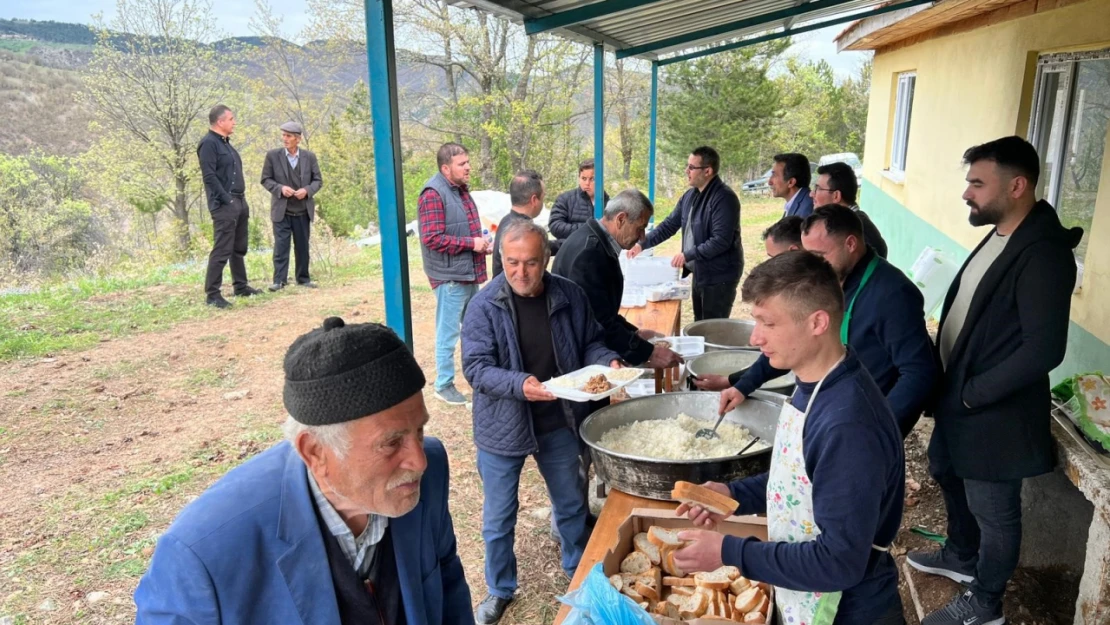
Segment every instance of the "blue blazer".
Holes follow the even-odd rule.
[[[814,210],[814,203],[808,187],[800,188],[798,192],[802,197],[796,199],[793,205],[788,210],[784,210],[784,217],[793,216],[797,216],[803,219],[807,218]]]
[[[149,569],[135,591],[138,625],[164,624],[311,625],[339,623],[339,614],[320,526],[316,517],[305,465],[290,444],[284,441],[231,471],[185,508],[158,543]],[[448,460],[443,444],[433,438],[424,439],[428,465],[422,480],[420,502],[412,512],[390,522],[407,625],[474,624],[471,597],[459,556],[448,504]]]

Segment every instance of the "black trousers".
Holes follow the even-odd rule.
[[[959,478],[954,472],[946,446],[935,432],[929,446],[929,472],[941,487],[948,515],[946,548],[964,562],[976,562],[976,578],[970,587],[978,597],[992,602],[1001,600],[1008,581],[1016,569],[1019,559],[1022,535],[1021,480],[989,481]]]
[[[235,293],[241,293],[249,287],[244,259],[248,249],[248,235],[249,209],[244,197],[240,195],[233,195],[233,203],[221,205],[211,212],[214,242],[209,258],[205,283],[206,296],[211,299],[220,295],[224,267],[229,264]]]
[[[309,269],[310,251],[309,244],[311,223],[307,214],[291,215],[287,213],[280,222],[273,222],[274,245],[273,258],[273,283],[285,285],[288,279],[290,248],[291,241],[294,249],[295,261],[295,279],[297,284],[304,284],[310,282]]]
[[[739,281],[730,283],[709,285],[700,287],[695,274],[692,296],[695,322],[705,319],[726,319],[730,317],[732,308],[736,297]]]

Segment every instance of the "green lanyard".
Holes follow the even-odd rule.
[[[876,255],[871,259],[866,268],[859,284],[847,308],[844,318],[843,318],[840,332],[842,343],[848,345],[848,340],[849,328],[855,303],[857,298],[867,284],[875,269],[879,262],[879,257]]]

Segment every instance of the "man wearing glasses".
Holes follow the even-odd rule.
[[[644,249],[653,247],[669,239],[682,228],[682,250],[673,257],[671,266],[683,268],[683,276],[693,274],[693,303],[695,320],[729,318],[736,295],[738,283],[743,272],[743,256],[740,237],[740,203],[736,193],[719,178],[720,157],[713,148],[704,146],[695,149],[688,158],[686,173],[690,189],[683,195],[670,215],[645,237],[644,241],[628,252],[632,258]]]

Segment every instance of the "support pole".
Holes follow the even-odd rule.
[[[380,226],[386,324],[412,349],[413,345],[402,171],[400,167],[402,162],[399,125],[392,0],[364,0],[365,6],[371,116],[373,128],[374,156]]]
[[[657,124],[658,120],[658,73],[659,67],[657,62],[652,61],[651,66],[650,122],[649,137],[648,172],[648,181],[649,199],[654,205],[655,199],[656,175]]]
[[[605,126],[604,103],[604,74],[605,68],[604,45],[595,43],[594,50],[594,127],[595,217],[601,219],[604,209],[604,162],[605,148],[604,144]]]

